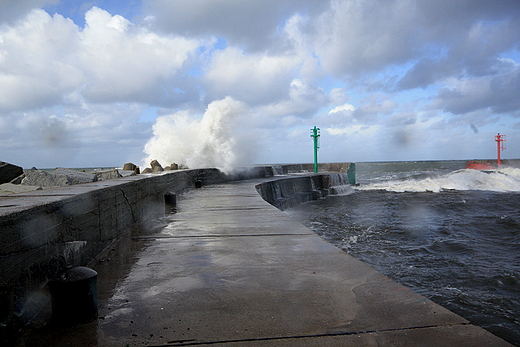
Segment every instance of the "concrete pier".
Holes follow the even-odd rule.
[[[23,337],[19,346],[189,346],[193,345],[234,346],[505,346],[509,344],[442,307],[400,285],[322,239],[314,233],[262,199],[255,187],[269,179],[252,180],[205,186],[177,196],[177,213],[166,216],[156,225],[138,229],[96,260],[92,266],[98,273],[99,320],[91,323],[64,330],[47,328]]]
[[[206,185],[246,177],[264,177],[270,174],[270,168],[259,167],[237,173],[238,177],[226,175],[216,169],[182,170],[161,174],[132,176],[118,179],[4,195],[0,192],[0,265],[0,345],[7,345],[11,338],[27,327],[39,325],[51,307],[47,283],[66,269],[76,266],[85,266],[137,223],[143,223],[165,213],[164,194],[174,194],[193,188],[198,184]]]

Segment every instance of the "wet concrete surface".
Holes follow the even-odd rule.
[[[200,345],[231,346],[509,346],[506,342],[395,282],[325,241],[305,227],[261,199],[254,187],[258,180],[210,186],[190,191],[178,199],[178,212],[135,230],[97,260],[93,267],[98,273],[98,294],[100,318],[92,323],[68,328],[47,327],[22,336],[18,346],[177,346]]]

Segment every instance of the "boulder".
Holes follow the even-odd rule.
[[[97,180],[101,181],[105,180],[116,179],[122,177],[123,177],[119,171],[120,170],[115,169],[113,170],[112,170],[101,172],[96,172]]]
[[[170,166],[170,170],[177,170],[179,169],[179,165],[176,163],[172,163]]]
[[[122,170],[127,171],[134,171],[137,167],[136,165],[130,162],[131,163],[125,163],[122,169]]]
[[[44,187],[57,187],[85,183],[93,182],[97,181],[97,177],[95,174],[91,174],[70,169],[59,168],[52,171],[46,171],[34,169],[24,170],[25,177],[22,180],[21,184],[26,185]]]
[[[15,165],[0,161],[0,184],[7,183],[8,183],[15,179],[19,176],[23,174],[23,168],[20,167]]]
[[[150,162],[151,169],[153,173],[160,172],[164,171],[163,167],[161,165],[157,160],[154,160]]]
[[[142,174],[146,174],[151,173],[153,172],[151,168],[145,168],[142,172]]]

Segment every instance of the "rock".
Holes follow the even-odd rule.
[[[15,165],[0,161],[0,184],[7,183],[8,183],[15,179],[19,176],[23,174],[23,168],[20,167]]]
[[[179,169],[179,165],[177,163],[173,163],[170,165],[170,169],[173,170],[177,170]]]
[[[23,174],[10,181],[11,184],[20,185],[22,181],[25,176],[25,174]]]
[[[59,168],[53,171],[46,171],[34,169],[24,170],[25,177],[22,180],[21,185],[27,185],[45,187],[57,187],[85,183],[93,182],[97,181],[97,177],[95,174],[91,174],[69,169]]]
[[[119,171],[120,170],[115,169],[113,170],[112,170],[101,172],[96,172],[97,179],[100,180],[105,180],[116,179],[122,177],[123,177]]]
[[[134,169],[135,174],[138,175],[140,174],[140,170],[139,166],[135,166],[137,167]]]
[[[27,186],[18,184],[6,183],[4,184],[0,184],[0,196],[6,196],[14,194],[32,191],[37,190],[41,190],[42,188],[38,186]]]
[[[123,177],[134,176],[136,175],[136,172],[134,171],[119,170],[119,174]]]
[[[142,173],[142,174],[146,174],[151,173],[153,172],[151,168],[145,168]]]
[[[153,173],[160,172],[164,171],[163,167],[161,165],[157,160],[154,160],[150,162],[151,169]]]
[[[134,171],[137,167],[136,165],[130,162],[131,163],[125,163],[122,169],[122,170],[127,171]]]

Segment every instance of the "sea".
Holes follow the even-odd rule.
[[[520,169],[503,166],[496,170],[481,171],[465,169],[465,161],[408,161],[404,162],[376,162],[356,163],[356,186],[335,187],[336,194],[288,209],[286,213],[298,220],[335,245],[395,280],[516,346],[520,346]]]

